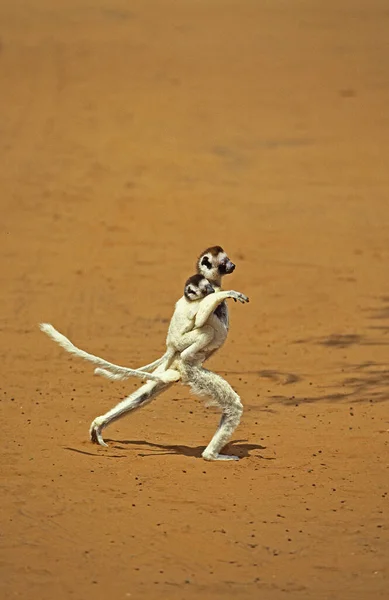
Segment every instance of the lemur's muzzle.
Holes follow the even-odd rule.
[[[229,260],[225,263],[224,268],[225,270],[225,274],[229,274],[233,272],[235,268],[235,264]]]

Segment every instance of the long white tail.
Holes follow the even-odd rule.
[[[100,375],[108,379],[115,380],[120,380],[127,379],[129,376],[124,373],[120,373],[115,372],[115,373],[110,370],[104,368],[97,367],[94,371],[95,375]]]
[[[180,380],[181,376],[180,371],[176,369],[166,368],[164,364],[163,369],[159,370],[155,377],[159,381],[165,383],[172,383]],[[108,369],[100,368],[95,368],[95,374],[101,375],[109,379],[114,380],[120,380],[127,379],[132,375],[126,374],[114,373]]]
[[[137,370],[140,371],[152,371],[163,363],[169,354],[167,350],[164,355],[158,359],[144,366],[138,368]],[[123,372],[124,372],[128,369],[124,368],[123,368]]]
[[[39,326],[41,330],[68,352],[93,363],[97,364],[102,367],[108,368],[113,373],[126,373],[127,377],[133,376],[142,379],[148,379],[156,381],[161,381],[160,377],[143,371],[122,367],[109,362],[101,358],[86,352],[78,348],[66,337],[55,329],[51,324],[45,323],[41,323]],[[146,365],[148,368],[150,365]]]
[[[133,374],[133,369],[118,367],[114,369],[116,370],[111,369],[101,368],[96,368],[94,372],[96,375],[100,375],[109,379],[114,380],[124,380],[130,378]],[[163,365],[161,372],[166,371],[170,366],[174,353],[167,351],[161,358],[149,364],[136,370],[144,373],[146,369],[158,367]]]

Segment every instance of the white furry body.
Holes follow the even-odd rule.
[[[232,272],[236,268],[219,245],[205,251],[198,260],[197,265],[198,271],[218,290],[199,302],[184,302],[182,298],[177,302],[167,336],[167,350],[161,358],[138,369],[131,369],[119,366],[83,351],[73,345],[70,341],[48,324],[41,325],[41,329],[68,351],[101,366],[94,371],[112,379],[121,379],[133,376],[150,379],[149,381],[106,413],[94,419],[90,427],[90,437],[93,442],[106,446],[101,431],[111,423],[128,413],[150,402],[180,378],[183,384],[189,385],[194,393],[209,397],[209,403],[217,406],[221,409],[222,415],[218,429],[202,455],[205,460],[237,460],[236,456],[221,455],[220,451],[229,440],[233,432],[239,423],[243,408],[239,396],[223,378],[203,368],[201,364],[223,345],[227,337],[229,326],[228,309],[225,299],[230,298],[248,303],[248,298],[236,291],[220,292],[221,277]]]

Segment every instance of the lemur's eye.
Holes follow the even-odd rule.
[[[187,288],[187,293],[190,294],[194,294],[195,292],[195,290],[194,290],[190,287]]]
[[[212,268],[211,262],[209,260],[207,256],[206,256],[201,260],[201,264],[205,266],[210,269]]]

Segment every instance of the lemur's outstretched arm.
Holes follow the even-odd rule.
[[[243,303],[249,302],[249,298],[243,294],[232,290],[229,291],[225,291],[217,292],[204,298],[199,305],[199,308],[195,320],[195,327],[199,328],[205,325],[211,315],[215,310],[220,303],[229,298],[233,298],[234,300],[238,300]]]

